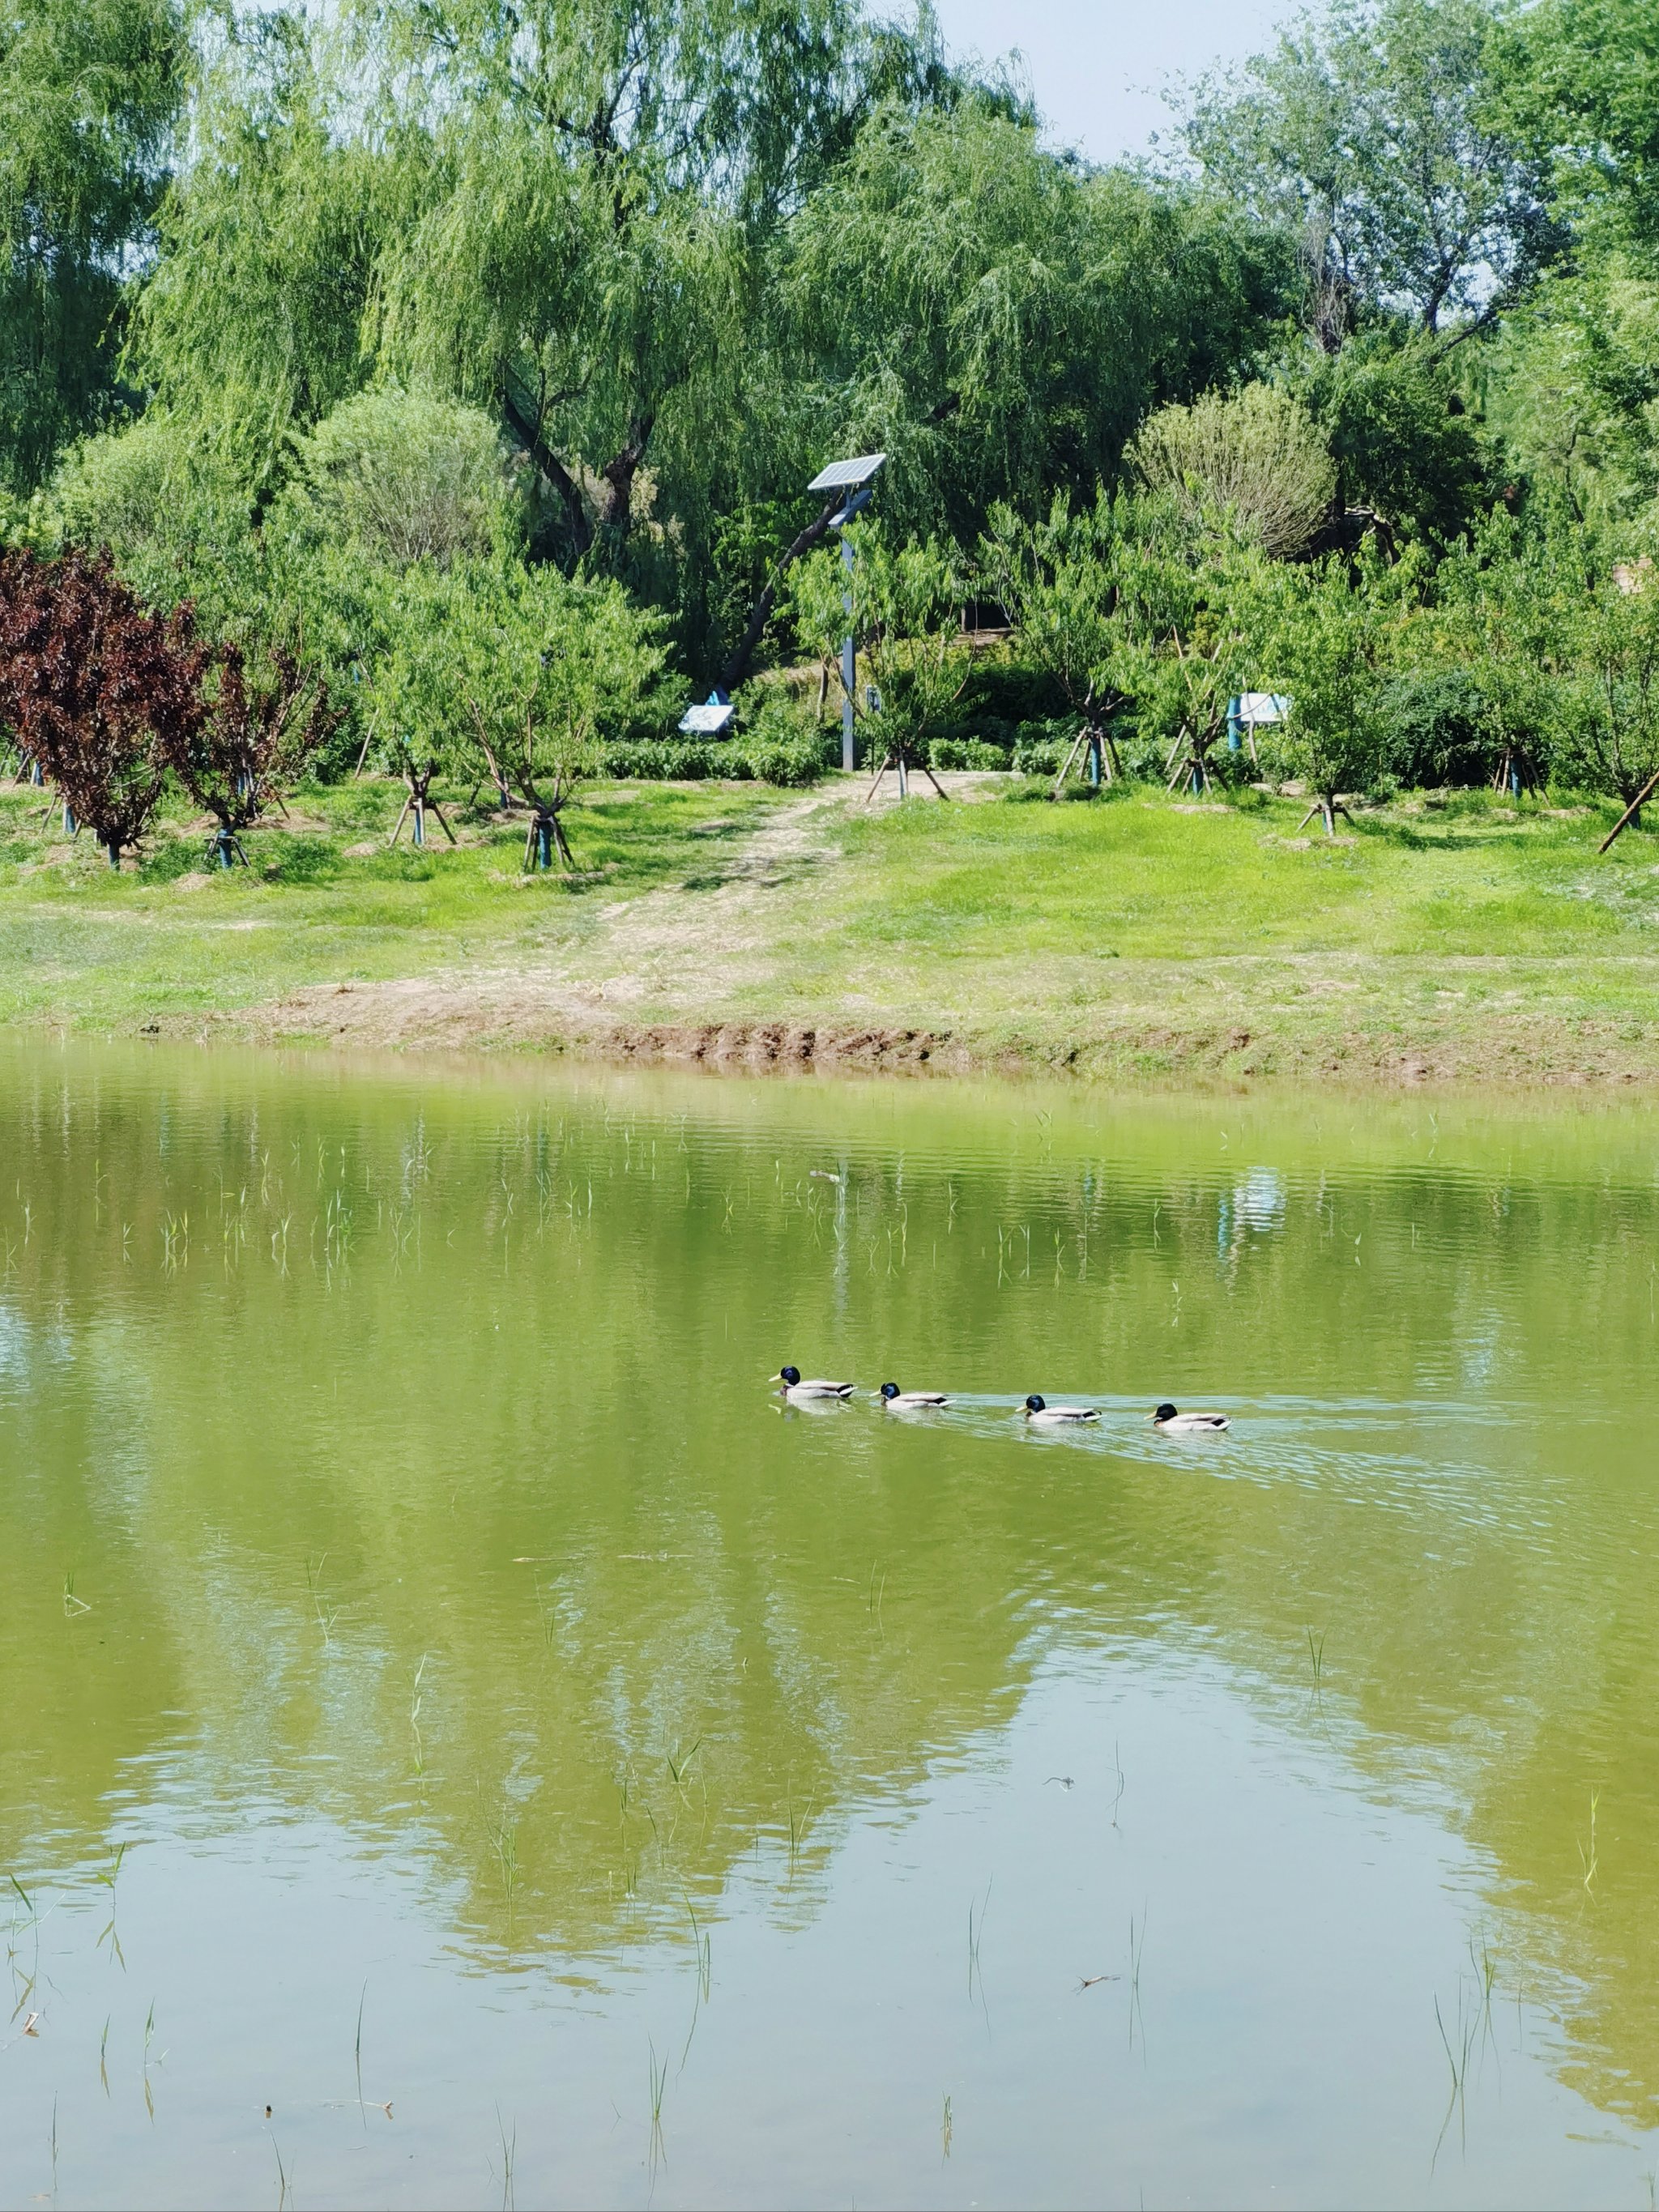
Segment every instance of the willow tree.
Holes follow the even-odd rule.
[[[0,484],[27,491],[42,480],[61,446],[94,426],[117,404],[115,369],[125,313],[125,276],[149,251],[183,87],[184,38],[180,9],[170,0],[16,0],[0,20]]]
[[[425,149],[417,131],[366,134],[341,33],[326,21],[276,9],[203,16],[204,52],[192,106],[192,155],[173,182],[158,216],[158,260],[139,294],[128,356],[129,372],[205,441],[224,446],[260,505],[281,480],[288,441],[364,385],[374,363],[364,323],[380,256],[424,168]]]
[[[887,451],[882,510],[906,527],[973,541],[999,498],[1030,506],[1061,487],[1085,498],[1115,475],[1124,445],[1149,406],[1231,371],[1261,331],[1251,310],[1279,297],[1282,243],[1268,232],[1251,237],[1182,191],[1121,171],[1089,173],[1048,152],[1032,121],[999,100],[975,94],[947,111],[885,112],[865,128],[850,157],[792,223],[781,269],[781,302],[803,370],[811,363],[811,405],[823,449]]]
[[[559,504],[568,552],[614,562],[661,498],[665,517],[696,523],[720,480],[736,477],[742,426],[736,401],[740,357],[762,305],[758,253],[775,227],[821,180],[881,90],[926,91],[933,47],[869,28],[854,0],[537,0],[502,15],[453,0],[389,0],[374,15],[370,59],[384,98],[404,118],[421,87],[434,167],[416,219],[393,240],[381,265],[385,358],[498,409]]]

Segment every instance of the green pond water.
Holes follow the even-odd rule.
[[[847,1088],[81,1050],[0,1050],[0,1869],[8,1983],[0,2028],[0,2202],[9,2205],[1650,2204],[1659,2166],[1659,1124],[1637,1106],[1152,1099],[963,1085]],[[786,1409],[766,1381],[784,1360],[860,1382],[848,1406]],[[1176,1443],[1146,1420],[1160,1397],[1231,1412],[1225,1439]],[[1036,1434],[1017,1412],[1028,1390],[1098,1405],[1097,1430]],[[892,1419],[863,1395],[886,1379],[961,1394],[943,1417]]]

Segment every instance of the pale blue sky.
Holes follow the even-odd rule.
[[[1017,47],[1025,58],[1036,94],[1055,138],[1102,161],[1145,150],[1152,132],[1167,128],[1169,118],[1160,91],[1171,75],[1198,76],[1218,62],[1240,60],[1269,45],[1273,27],[1299,11],[1295,0],[933,0],[943,30],[953,46],[993,58]]]

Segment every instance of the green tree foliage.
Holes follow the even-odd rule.
[[[454,563],[447,568],[427,559],[381,580],[372,691],[377,742],[422,801],[440,771],[489,779],[504,798],[516,791],[564,865],[573,865],[561,812],[581,782],[597,772],[603,740],[622,735],[651,707],[665,718],[678,698],[669,687],[662,619],[641,611],[617,579],[569,580],[550,564],[531,570],[516,560]]]
[[[1398,311],[1432,333],[1447,319],[1489,315],[1534,272],[1552,243],[1539,160],[1514,137],[1498,109],[1501,64],[1499,15],[1488,0],[1334,0],[1321,17],[1304,16],[1239,76],[1201,87],[1187,127],[1188,144],[1210,179],[1267,219],[1293,227],[1302,240],[1311,328],[1333,352],[1366,309]]]
[[[1504,108],[1513,125],[1553,167],[1556,192],[1563,210],[1581,230],[1587,227],[1638,248],[1649,264],[1659,243],[1659,38],[1652,0],[1543,0],[1516,18],[1504,48]]]
[[[170,0],[15,0],[0,21],[0,486],[27,491],[40,483],[64,444],[107,416],[119,403],[114,372],[131,275],[149,251],[182,89],[180,13]]]
[[[817,414],[816,451],[883,449],[890,455],[883,507],[907,526],[972,539],[997,499],[1030,503],[1060,485],[1083,495],[1116,472],[1123,447],[1150,401],[1190,394],[1195,377],[1235,368],[1263,327],[1243,305],[1279,304],[1275,236],[1251,238],[1206,204],[1119,172],[1088,175],[1045,154],[1029,123],[973,100],[950,112],[881,115],[865,131],[847,162],[791,226],[783,275],[796,359],[818,366],[804,402]]]
[[[1401,345],[1370,334],[1352,339],[1336,356],[1317,356],[1302,385],[1303,395],[1334,463],[1340,505],[1371,507],[1400,533],[1448,545],[1472,526],[1493,497],[1493,461],[1467,403],[1426,341]]]
[[[303,541],[320,544],[348,544],[369,558],[399,569],[425,560],[444,568],[457,560],[520,550],[526,536],[524,488],[495,422],[477,409],[437,398],[428,392],[391,387],[368,391],[340,404],[300,444],[276,525]]]
[[[1563,690],[1556,745],[1557,773],[1629,805],[1659,770],[1659,595],[1650,550],[1643,560],[1618,564],[1614,573],[1595,575],[1571,609],[1557,613],[1555,632],[1570,656],[1571,679]]]
[[[963,690],[971,665],[962,633],[961,610],[971,585],[967,567],[956,546],[938,538],[904,544],[879,525],[857,526],[853,623],[860,649],[861,692],[854,710],[870,724],[870,748],[878,762],[885,755],[907,762],[922,757],[927,738]],[[791,579],[791,610],[795,627],[826,661],[837,661],[839,642],[849,619],[843,603],[848,580],[838,551],[823,548],[799,562]]]
[[[362,127],[361,87],[354,82],[337,29],[280,8],[209,18],[192,115],[193,155],[174,182],[159,213],[157,266],[140,293],[128,357],[130,373],[191,425],[193,434],[226,447],[244,481],[264,499],[279,481],[286,441],[364,385],[374,362],[364,325],[381,252],[421,162],[406,150],[407,133],[367,134]]]
[[[1302,553],[1328,517],[1337,478],[1330,452],[1306,410],[1291,393],[1256,382],[1231,395],[1208,392],[1188,407],[1175,404],[1156,411],[1143,426],[1130,449],[1129,458],[1140,480],[1153,492],[1166,492],[1194,524],[1207,512],[1224,512],[1273,558]]]
[[[1057,494],[1048,513],[1030,523],[1006,504],[994,507],[979,555],[985,584],[1018,628],[1023,650],[1055,680],[1073,712],[1091,729],[1101,729],[1127,701],[1119,682],[1124,676],[1122,625],[1119,619],[1124,569],[1136,557],[1136,509],[1128,498],[1112,499],[1102,492],[1091,507],[1074,507],[1066,494]]]
[[[1281,738],[1282,754],[1317,802],[1328,833],[1334,834],[1338,797],[1369,788],[1384,763],[1382,704],[1390,623],[1374,554],[1358,588],[1345,560],[1333,556],[1295,575],[1279,571],[1263,599],[1257,619],[1273,672],[1273,689],[1289,695],[1293,704]]]
[[[197,605],[209,629],[219,633],[269,603],[269,583],[250,520],[247,489],[221,447],[205,441],[177,416],[153,408],[133,422],[86,440],[66,458],[42,504],[41,522],[48,534],[64,543],[107,546],[122,575],[144,599],[166,608],[188,599]]]

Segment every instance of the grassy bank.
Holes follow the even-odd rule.
[[[1631,831],[1604,860],[1595,851],[1612,811],[1502,806],[1477,793],[1368,811],[1334,843],[1298,830],[1299,803],[1249,792],[1238,801],[1184,805],[1144,791],[1051,807],[1000,778],[954,778],[951,805],[921,800],[866,815],[846,784],[789,795],[744,785],[605,787],[571,811],[580,878],[523,877],[520,827],[459,810],[459,848],[387,848],[402,788],[373,781],[304,794],[289,820],[250,839],[251,870],[211,874],[189,824],[165,823],[138,869],[112,876],[84,838],[65,848],[29,793],[0,794],[0,1020],[88,1030],[505,1048],[556,1047],[744,1061],[1064,1065],[1091,1072],[1164,1075],[1185,1070],[1396,1079],[1642,1079],[1659,1075],[1659,839]]]

